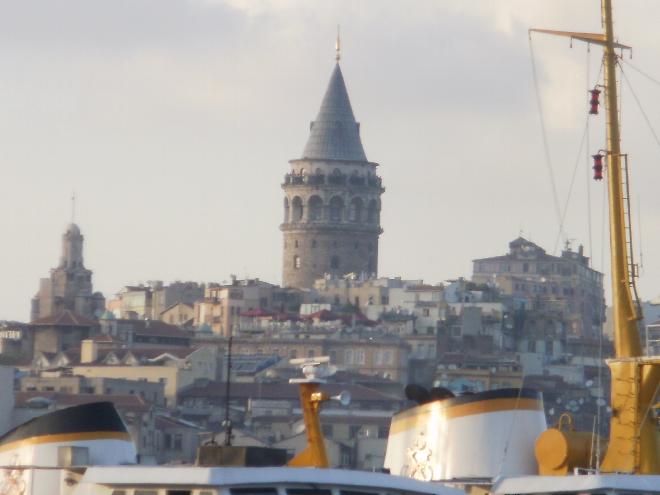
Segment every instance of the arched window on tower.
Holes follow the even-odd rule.
[[[337,196],[333,196],[330,201],[330,220],[334,222],[338,222],[342,221],[343,217],[344,204],[342,199]]]
[[[363,213],[363,203],[362,198],[356,197],[351,200],[350,206],[349,219],[351,222],[358,223],[362,221]]]
[[[330,268],[334,270],[335,270],[339,269],[340,265],[340,261],[338,256],[334,255],[336,256],[332,256],[330,262]]]
[[[295,269],[299,269],[301,266],[301,261],[300,256],[296,255],[294,255],[293,258],[293,268]]]
[[[289,222],[290,212],[290,207],[288,198],[285,197],[284,200],[284,223],[288,223]]]
[[[291,205],[292,212],[292,222],[298,222],[302,221],[303,215],[303,200],[297,196],[293,198]]]
[[[308,204],[308,212],[310,221],[321,221],[323,218],[323,202],[320,197],[315,195],[310,198]]]
[[[367,222],[370,223],[378,223],[378,205],[376,200],[372,199],[369,203],[368,207],[367,216]]]

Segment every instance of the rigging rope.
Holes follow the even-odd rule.
[[[568,192],[560,221],[559,231],[555,241],[553,252],[556,252],[560,239],[560,237],[563,232],[563,228],[569,204],[571,198],[576,176],[581,160],[583,147],[588,133],[589,125],[588,127],[589,118],[587,117],[579,147],[572,174]]]
[[[537,103],[542,134],[542,139],[546,164],[550,178],[555,213],[559,224],[560,236],[563,232],[563,226],[562,217],[552,163],[550,155],[542,103],[540,95],[537,71],[533,46],[531,34],[529,40],[529,44],[531,59],[533,80],[535,89],[535,94]]]
[[[556,253],[560,238],[564,230],[564,226],[569,204],[571,197],[580,160],[582,149],[586,149],[587,165],[589,164],[589,115],[587,115],[585,126],[580,143],[571,179],[567,196],[561,216],[560,220],[559,231],[556,238],[553,251]],[[588,209],[588,214],[589,246],[592,242],[591,235],[591,223],[590,186],[589,167],[587,166],[587,187]],[[589,51],[587,51],[587,89],[591,87],[590,83],[589,66]],[[599,81],[603,68],[602,62],[596,80]],[[586,140],[587,145],[586,148],[584,146]]]
[[[619,65],[620,71],[626,84],[637,104],[639,109],[649,128],[649,129],[659,147],[660,145],[660,139],[654,129],[649,118],[644,109],[626,74],[623,69],[620,63]]]
[[[654,78],[647,73],[638,68],[628,61],[622,58],[619,60],[622,61],[627,65],[654,83],[660,86],[660,81]]]
[[[585,154],[586,164],[585,170],[586,172],[586,181],[587,213],[588,237],[588,251],[590,260],[593,267],[593,259],[592,226],[591,195],[591,184],[590,169],[589,165],[590,161],[590,119],[587,119],[586,140]],[[586,63],[587,67],[586,72],[586,81],[587,89],[591,88],[590,81],[590,46],[588,43],[587,48],[587,59]]]

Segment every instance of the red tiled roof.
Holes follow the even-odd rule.
[[[158,347],[154,348],[148,347],[133,347],[129,348],[121,347],[98,349],[97,354],[97,359],[91,363],[80,363],[80,349],[72,349],[65,352],[72,365],[84,365],[95,366],[104,365],[103,362],[111,352],[121,361],[130,353],[138,360],[151,360],[157,358],[162,355],[168,354],[181,359],[185,358],[198,349],[198,347],[179,347]],[[111,367],[117,365],[107,365]]]
[[[164,337],[190,338],[191,334],[187,331],[182,330],[178,327],[159,320],[129,320],[133,327],[134,333],[138,335]]]
[[[322,321],[331,321],[340,320],[341,316],[330,311],[326,309],[321,310],[305,316],[304,319],[318,319]]]
[[[86,327],[97,326],[98,322],[95,320],[76,313],[67,309],[62,311],[30,322],[32,326],[53,326],[76,327]]]
[[[180,428],[201,429],[193,425],[188,422],[181,421],[176,418],[169,417],[160,415],[155,415],[155,425],[156,429],[161,430],[168,428]]]

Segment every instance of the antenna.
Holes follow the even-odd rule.
[[[341,56],[340,52],[341,48],[340,29],[340,25],[338,23],[337,28],[337,34],[335,46],[336,56],[335,54],[335,59],[337,63],[340,61]]]
[[[231,379],[231,368],[232,346],[233,335],[231,333],[228,340],[227,355],[227,365],[226,388],[226,394],[225,398],[226,402],[225,407],[225,418],[223,422],[225,433],[224,446],[231,446],[232,428],[230,417],[230,401]]]
[[[76,203],[76,195],[75,191],[72,192],[71,203],[71,223],[75,223]]]

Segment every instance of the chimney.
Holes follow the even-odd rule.
[[[98,344],[93,340],[91,339],[81,340],[81,353],[80,358],[81,364],[92,363],[96,361],[98,356]]]

